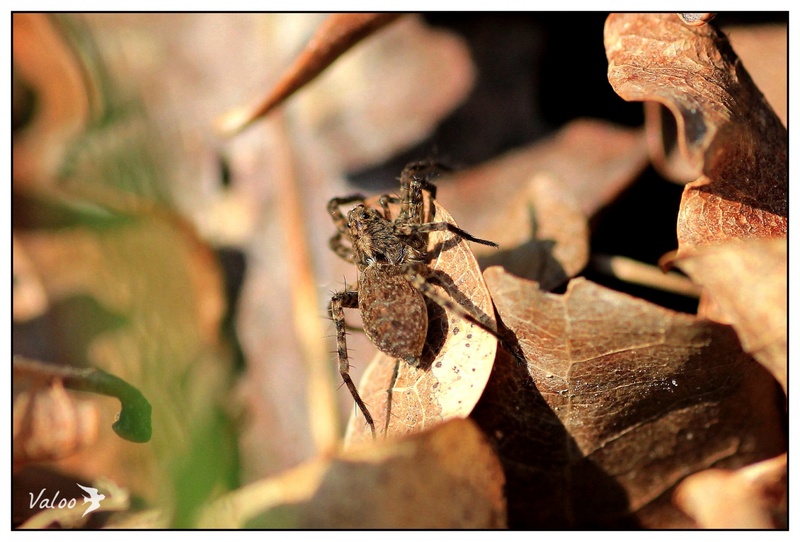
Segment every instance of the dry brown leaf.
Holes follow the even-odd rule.
[[[50,184],[56,175],[66,152],[67,147],[89,121],[93,98],[79,59],[64,41],[63,36],[48,14],[36,13],[14,13],[12,18],[13,24],[13,55],[15,73],[37,92],[36,114],[29,126],[14,136],[13,159],[13,176],[15,187]]]
[[[703,286],[715,309],[713,314],[700,314],[706,317],[731,324],[736,330],[744,349],[752,355],[773,374],[787,392],[788,362],[787,327],[788,317],[788,262],[787,241],[783,239],[762,239],[713,247],[701,247],[690,255],[674,260],[674,264],[681,268],[698,284]]]
[[[594,119],[578,119],[567,124],[552,136],[525,147],[513,151],[479,166],[454,174],[450,183],[444,175],[439,183],[438,197],[452,203],[454,213],[470,212],[470,220],[491,220],[499,213],[479,212],[503,207],[520,189],[521,184],[539,174],[548,174],[558,177],[578,201],[580,208],[588,217],[609,203],[642,172],[647,163],[647,153],[643,132]]]
[[[487,190],[491,195],[469,200],[486,206],[486,221],[493,217],[491,223],[483,225],[480,230],[500,245],[500,250],[476,246],[474,251],[482,266],[501,265],[512,273],[536,280],[547,290],[556,288],[581,271],[589,259],[589,235],[587,218],[563,178],[548,172],[541,172],[519,182],[514,195],[506,200],[500,200],[493,188]],[[478,178],[487,185],[496,177],[484,167],[484,172]],[[469,205],[468,200],[462,196],[463,206]],[[464,189],[470,189],[469,184],[464,183]],[[474,216],[463,211],[462,216]],[[470,176],[469,172],[457,176]],[[458,187],[462,181],[456,181]]]
[[[767,460],[733,471],[718,469],[710,469],[694,474],[683,481],[676,489],[674,496],[675,504],[695,520],[700,528],[711,529],[786,529],[788,525],[788,487],[787,454]]]
[[[734,468],[784,452],[785,438],[776,399],[777,387],[767,372],[742,352],[733,330],[726,326],[677,313],[579,279],[571,281],[564,296],[544,293],[532,282],[519,279],[494,266],[484,273],[502,323],[515,334],[529,364],[522,366],[500,350],[490,382],[472,417],[495,439],[508,480],[509,522],[512,527],[542,528],[640,525],[652,527],[687,527],[692,523],[673,508],[669,499],[674,486],[689,474],[715,466]]]
[[[490,374],[497,347],[497,339],[476,325],[428,301],[429,330],[420,368],[415,368],[380,352],[365,371],[358,388],[374,419],[376,429],[380,435],[392,436],[420,432],[450,419],[467,417],[482,393]],[[448,232],[436,232],[429,235],[429,249],[432,253],[430,281],[434,283],[435,291],[455,301],[491,328],[496,328],[493,305],[479,268],[468,242]],[[360,412],[351,417],[345,440],[348,444],[372,439]],[[434,220],[457,224],[442,206],[435,202]]]
[[[99,418],[96,405],[90,401],[80,399],[68,394],[60,380],[56,380],[46,385],[36,384],[15,394],[13,408],[13,461],[15,469],[28,463],[58,460],[69,456],[94,444],[97,438]],[[15,386],[22,386],[22,382],[15,382]]]
[[[439,190],[440,200],[451,202],[451,211],[457,216],[469,217],[469,226],[500,245],[500,251],[477,245],[472,248],[483,266],[501,265],[514,274],[536,280],[547,290],[557,287],[582,270],[588,259],[588,228],[586,218],[603,206],[636,177],[647,161],[643,133],[592,120],[579,120],[568,125],[552,138],[513,152],[485,164],[442,178]]]
[[[607,20],[605,30],[606,53],[609,60],[608,78],[617,93],[626,100],[655,101],[668,108],[674,116],[677,127],[679,148],[697,180],[686,186],[678,219],[679,254],[700,245],[715,244],[731,239],[785,236],[788,222],[788,142],[786,130],[750,77],[723,34],[710,25],[687,27],[675,14],[613,14]]]
[[[470,420],[453,420],[429,431],[397,440],[381,441],[374,445],[355,447],[332,458],[318,459],[276,477],[256,482],[225,495],[212,504],[201,516],[203,528],[274,527],[313,529],[477,529],[505,527],[505,504],[502,492],[504,477],[498,460],[486,438]]]
[[[701,26],[706,24],[712,20],[716,15],[716,13],[703,12],[701,13],[676,13],[684,23],[690,26]]]
[[[726,27],[724,30],[738,56],[784,126],[788,125],[787,105],[788,73],[787,25],[754,25]],[[655,168],[665,177],[679,184],[685,184],[698,178],[698,170],[691,165],[680,151],[674,116],[658,102],[645,102],[645,123],[651,159]]]

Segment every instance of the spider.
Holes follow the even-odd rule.
[[[428,233],[446,231],[466,240],[495,247],[496,243],[476,238],[449,222],[425,222],[423,189],[434,199],[436,189],[428,177],[439,169],[432,162],[412,162],[403,169],[400,179],[400,197],[383,194],[378,200],[381,210],[366,206],[364,196],[357,194],[330,199],[327,209],[338,231],[330,240],[330,247],[338,256],[356,265],[358,273],[357,289],[334,292],[329,304],[329,312],[336,328],[338,368],[343,381],[366,420],[374,440],[375,432],[373,419],[350,377],[347,350],[344,308],[359,309],[365,334],[379,350],[414,367],[419,367],[428,329],[426,298],[497,336],[497,331],[489,327],[456,302],[437,293],[427,280],[429,274]],[[399,213],[392,219],[389,203],[399,204]],[[344,217],[340,206],[357,203]],[[342,242],[345,237],[349,240],[349,246]]]

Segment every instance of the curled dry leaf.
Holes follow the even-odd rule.
[[[32,462],[52,461],[65,458],[93,444],[97,440],[99,419],[97,408],[92,402],[79,399],[68,394],[60,380],[56,380],[48,384],[37,384],[21,391],[14,397],[13,410],[13,463],[16,468]]]
[[[223,496],[201,514],[201,528],[272,527],[315,529],[411,529],[458,528],[475,529],[505,527],[505,504],[502,492],[504,477],[499,461],[485,437],[470,420],[453,420],[429,431],[397,440],[381,441],[374,445],[353,448],[335,457],[318,459],[279,476],[250,484]]]
[[[662,104],[673,114],[677,125],[679,147],[696,180],[685,187],[678,220],[679,253],[700,245],[715,244],[729,239],[786,236],[788,220],[788,143],[786,130],[750,77],[723,34],[711,25],[689,27],[672,14],[612,14],[607,20],[605,28],[605,45],[609,63],[608,78],[615,91],[626,100],[653,101]]]
[[[587,218],[608,202],[640,173],[647,161],[643,133],[592,120],[577,120],[565,127],[554,137],[508,154],[485,164],[455,174],[439,183],[439,199],[448,202],[454,216],[470,217],[470,226],[500,245],[499,251],[478,245],[472,247],[483,267],[501,265],[514,274],[538,281],[545,290],[555,288],[582,270],[588,259],[588,233]]]
[[[694,474],[686,479],[676,488],[674,499],[677,506],[696,521],[699,527],[710,529],[786,529],[788,525],[788,486],[787,455],[783,454],[775,458],[767,460],[733,471],[721,469],[710,469]]]
[[[377,433],[393,436],[422,431],[450,419],[467,417],[481,395],[490,375],[497,348],[496,338],[476,325],[428,301],[429,328],[420,368],[416,368],[379,352],[365,372],[357,388],[373,416]],[[447,232],[435,232],[429,235],[429,250],[432,255],[428,279],[439,294],[455,301],[491,328],[496,328],[493,305],[476,260],[467,241]],[[370,432],[359,412],[350,419],[345,440],[348,444],[372,439]],[[434,201],[434,221],[456,222],[443,207]]]
[[[15,79],[21,79],[36,90],[36,114],[27,128],[14,136],[13,157],[13,177],[15,187],[40,185],[55,178],[68,147],[72,141],[86,125],[92,112],[91,89],[87,89],[84,69],[77,55],[69,48],[51,15],[40,13],[14,13],[12,17],[13,27],[13,55]]]
[[[705,12],[691,13],[686,12],[682,13],[677,14],[684,23],[690,26],[701,26],[706,24],[712,20],[716,15],[716,13]]]
[[[724,30],[728,36],[736,53],[784,126],[788,126],[788,47],[788,24],[747,24],[740,26],[725,26]],[[658,102],[645,102],[645,124],[651,157],[654,167],[665,177],[679,184],[685,184],[698,178],[698,172],[682,157],[678,144],[675,120],[671,113]]]
[[[787,241],[783,239],[762,239],[713,247],[702,247],[691,254],[674,260],[674,264],[681,268],[697,283],[703,286],[715,309],[713,314],[701,314],[714,320],[730,323],[736,330],[744,349],[752,355],[773,374],[787,392],[788,360],[787,332],[788,310],[788,262]]]
[[[500,350],[487,390],[472,415],[485,431],[494,437],[508,480],[509,524],[513,527],[628,526],[673,527],[688,526],[692,523],[669,503],[675,484],[691,473],[716,466],[735,468],[784,452],[785,439],[776,399],[777,387],[768,373],[743,352],[730,327],[677,313],[577,278],[571,281],[564,296],[541,292],[535,283],[512,276],[496,266],[485,271],[485,277],[503,325],[514,332],[528,362],[523,367]]]

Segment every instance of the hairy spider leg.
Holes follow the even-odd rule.
[[[413,222],[419,224],[424,222],[423,218],[424,200],[422,196],[422,189],[427,190],[434,200],[436,196],[436,186],[429,181],[430,176],[440,170],[446,169],[431,161],[420,161],[408,164],[403,170],[400,177],[400,198],[401,210],[398,218],[398,222]]]
[[[455,314],[463,320],[473,323],[496,338],[501,339],[498,335],[498,330],[494,327],[482,321],[476,316],[452,299],[448,297],[443,296],[437,292],[424,276],[424,265],[417,263],[409,263],[404,266],[404,273],[409,282],[426,297],[437,304],[442,308]]]
[[[361,194],[352,194],[344,197],[337,197],[330,199],[327,205],[327,210],[338,230],[344,235],[347,231],[347,220],[340,210],[340,206],[356,202],[364,203],[366,198]]]
[[[352,194],[348,196],[333,198],[328,202],[327,209],[337,229],[337,233],[332,236],[329,240],[329,246],[334,253],[342,259],[351,263],[355,263],[355,257],[352,248],[343,243],[342,237],[347,235],[347,220],[340,210],[341,205],[349,204],[355,202],[364,203],[365,197],[360,194]]]
[[[425,277],[425,266],[417,262],[413,262],[404,265],[404,273],[409,282],[426,297],[447,311],[450,311],[466,321],[473,323],[496,338],[501,346],[514,357],[519,363],[526,364],[527,362],[523,352],[517,347],[507,342],[500,334],[497,328],[486,323],[449,297],[442,296],[434,289]]]
[[[338,256],[344,260],[355,264],[355,255],[351,247],[343,243],[342,239],[343,235],[340,231],[329,239],[329,248]]]
[[[477,243],[498,248],[497,244],[491,241],[480,239],[473,236],[467,232],[448,222],[432,222],[434,223],[414,224],[404,224],[396,225],[395,230],[398,234],[409,236],[426,233],[446,231],[453,233],[466,240]]]
[[[391,220],[391,212],[389,208],[389,203],[396,204],[402,203],[399,197],[388,194],[384,194],[379,197],[378,203],[381,207],[383,211],[384,217],[387,220]]]
[[[358,407],[364,416],[372,434],[374,440],[376,436],[373,419],[366,405],[361,398],[349,374],[349,365],[346,340],[346,325],[344,315],[344,308],[358,308],[358,291],[342,291],[334,294],[329,304],[329,311],[336,328],[337,353],[339,372],[342,379]]]
[[[399,220],[407,220],[411,217],[415,218],[417,223],[422,223],[422,215],[424,204],[421,191],[426,189],[434,200],[436,196],[436,186],[429,181],[430,177],[440,171],[449,171],[449,169],[432,161],[418,161],[406,165],[400,176],[400,196],[385,194],[381,195],[378,201],[387,220],[391,220],[391,214],[388,207],[389,203],[401,205]]]

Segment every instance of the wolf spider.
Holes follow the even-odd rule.
[[[495,243],[474,237],[450,222],[425,222],[423,189],[435,198],[436,187],[428,179],[436,170],[435,164],[428,162],[415,162],[405,166],[400,178],[400,197],[383,194],[378,200],[381,210],[365,206],[365,197],[359,194],[330,199],[327,209],[339,231],[330,239],[330,247],[338,256],[356,265],[359,273],[356,291],[347,289],[333,295],[329,304],[329,311],[336,328],[338,365],[341,377],[364,416],[374,439],[375,431],[373,419],[350,377],[346,340],[345,308],[359,308],[365,334],[378,349],[391,357],[403,360],[413,367],[419,367],[428,329],[428,316],[425,297],[496,336],[497,332],[454,301],[436,292],[428,281],[429,274],[428,233],[447,231],[469,241],[496,247]],[[340,206],[358,202],[345,217],[340,210]],[[396,218],[391,217],[390,204],[399,204],[399,212]],[[343,237],[349,238],[350,246],[343,243]]]

